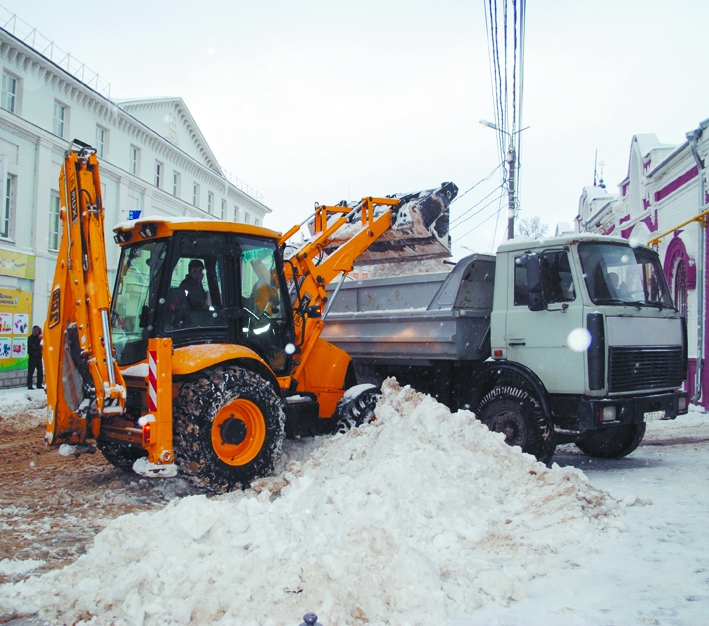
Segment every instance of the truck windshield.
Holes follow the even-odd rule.
[[[656,254],[647,249],[618,243],[581,243],[578,249],[585,281],[591,300],[597,304],[632,304],[636,306],[651,306],[661,308],[673,308],[669,289],[659,259]]]
[[[112,337],[118,363],[122,365],[136,362],[145,357],[148,337],[152,329],[148,325],[149,311],[154,309],[158,286],[167,247],[165,241],[152,241],[123,249],[119,265],[117,282],[112,305]]]

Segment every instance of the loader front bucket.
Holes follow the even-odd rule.
[[[392,227],[357,258],[357,264],[374,264],[398,261],[421,260],[449,257],[451,248],[449,229],[449,205],[456,197],[458,189],[455,184],[448,182],[435,189],[406,194],[396,194],[388,197],[400,200],[398,205],[392,208],[382,206],[377,209],[381,211],[392,210]],[[356,203],[348,218],[354,225],[360,221],[361,215],[357,210],[361,203]],[[342,242],[336,232],[326,251],[335,250]],[[351,224],[346,224],[341,230],[349,230]]]

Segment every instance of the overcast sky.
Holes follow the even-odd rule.
[[[489,174],[499,162],[495,131],[479,125],[479,119],[494,119],[483,0],[258,0],[242,1],[127,0],[71,6],[48,0],[0,0],[1,4],[110,82],[112,98],[181,96],[184,100],[221,165],[260,192],[273,211],[265,225],[281,231],[307,216],[316,200],[321,203],[424,189],[452,180],[463,192]],[[539,215],[551,227],[574,219],[583,186],[592,184],[595,152],[605,164],[604,177],[611,192],[626,175],[631,137],[639,133],[655,133],[661,142],[678,144],[709,115],[709,83],[706,72],[709,2],[703,0],[527,0],[523,123],[530,128],[523,133],[519,219]],[[498,201],[451,231],[457,253],[462,245],[485,253],[500,242],[506,223],[504,207],[494,236]],[[452,206],[453,220],[490,194],[491,201],[501,181],[498,173]]]

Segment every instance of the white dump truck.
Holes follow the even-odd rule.
[[[557,444],[573,442],[587,455],[610,458],[621,457],[635,450],[643,438],[647,419],[671,419],[688,411],[688,392],[681,390],[687,374],[687,324],[674,306],[657,252],[646,246],[632,246],[625,239],[584,234],[571,234],[544,240],[516,239],[500,245],[496,256],[474,254],[460,260],[450,272],[344,282],[331,299],[323,336],[349,353],[353,359],[358,383],[378,385],[388,376],[428,393],[453,409],[469,408],[492,430],[505,433],[507,441],[549,464]]]

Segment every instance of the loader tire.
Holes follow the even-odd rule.
[[[476,412],[478,419],[494,432],[504,433],[508,445],[521,447],[523,452],[534,455],[538,461],[547,464],[551,462],[556,447],[552,422],[544,413],[538,400],[529,391],[511,386],[500,386],[494,388],[484,396]]]
[[[337,432],[344,433],[354,427],[358,427],[373,420],[376,405],[381,396],[380,390],[373,385],[362,385],[363,389],[356,396],[349,398],[345,397],[339,402],[335,412],[336,428]]]
[[[584,454],[597,458],[621,458],[633,452],[640,444],[645,434],[646,423],[630,424],[607,427],[600,430],[587,431],[575,444]]]
[[[191,482],[213,493],[221,493],[238,487],[247,488],[253,479],[271,474],[281,453],[285,420],[280,396],[271,383],[255,372],[236,366],[209,368],[184,383],[173,403],[174,429],[174,445],[177,464],[182,474]]]
[[[147,451],[128,445],[123,445],[107,441],[97,440],[96,446],[108,462],[116,468],[128,473],[133,473],[133,463],[140,458],[147,456]]]

